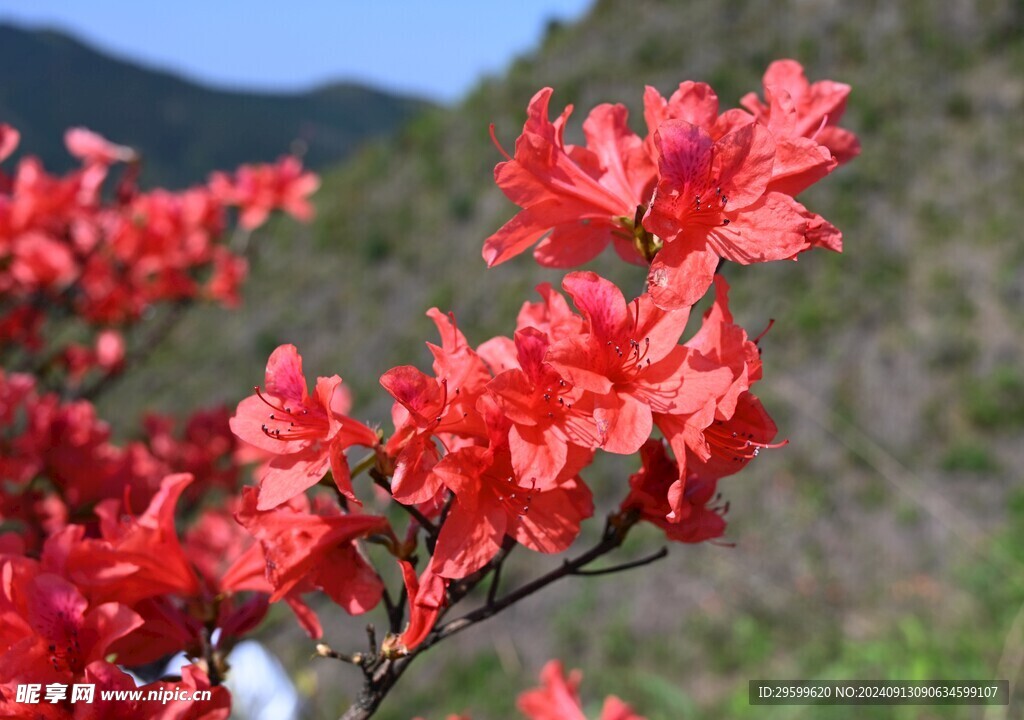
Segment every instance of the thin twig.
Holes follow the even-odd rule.
[[[370,469],[375,465],[377,458],[377,452],[372,452],[362,459],[354,466],[350,469],[350,478],[354,478],[363,472]]]
[[[374,624],[368,623],[366,627],[366,631],[369,649],[371,653],[376,654],[378,649],[377,638]]]
[[[604,568],[590,570],[580,569],[573,571],[572,574],[578,576],[598,576],[610,574],[635,568],[645,566],[665,557],[668,555],[668,548],[663,546],[657,552],[639,559]]]
[[[221,659],[213,642],[213,635],[214,629],[211,625],[207,625],[201,635],[201,639],[203,652],[203,658],[205,662],[207,674],[211,685],[215,687],[220,685],[224,680]]]
[[[405,613],[405,609],[409,602],[407,587],[403,583],[400,590],[398,600],[396,604],[395,614],[391,619],[391,632],[396,633],[401,632]]]
[[[382,600],[385,606],[389,622],[389,627],[391,627],[393,632],[396,625],[395,616],[398,609],[386,586],[384,586],[382,592]]]
[[[508,556],[517,545],[514,539],[506,536],[501,549],[498,554],[490,563],[489,568],[493,569],[493,576],[488,591],[487,604],[492,605],[496,599],[501,577],[501,572],[505,561]]]
[[[509,606],[566,576],[573,575],[578,570],[621,545],[633,521],[620,522],[621,516],[609,516],[601,539],[597,545],[573,560],[567,560],[560,566],[513,591],[492,603],[479,608],[434,630],[417,650],[425,649],[471,625],[493,616]]]
[[[488,592],[487,601],[487,605],[493,605],[497,597],[503,563],[500,562],[494,566],[493,575]]]
[[[365,662],[365,656],[360,653],[354,653],[351,655],[337,652],[324,643],[318,643],[316,646],[316,655],[318,656],[337,660],[358,666],[363,666]]]

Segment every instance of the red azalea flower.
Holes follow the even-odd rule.
[[[629,262],[644,263],[633,247],[633,223],[638,207],[647,204],[657,172],[639,137],[628,128],[625,106],[603,104],[594,109],[583,124],[587,147],[564,145],[563,129],[573,107],[569,106],[553,124],[548,117],[548,104],[553,91],[546,87],[531,99],[523,132],[516,141],[515,156],[495,167],[495,180],[502,191],[523,210],[485,241],[483,255],[489,266],[499,265],[542,239],[534,254],[540,264],[552,267],[570,267],[589,261],[613,241],[616,251]]]
[[[427,314],[435,323],[442,338],[442,346],[426,343],[434,357],[433,369],[437,378],[432,378],[413,366],[398,366],[381,375],[380,384],[397,400],[391,412],[396,431],[385,446],[386,455],[394,459],[395,467],[391,487],[394,498],[401,503],[414,504],[427,502],[436,496],[443,484],[431,471],[441,456],[433,438],[439,438],[442,444],[450,450],[460,446],[466,440],[486,437],[486,429],[476,405],[491,377],[485,363],[470,346],[451,318],[432,308]]]
[[[330,468],[338,490],[353,503],[360,504],[352,489],[345,449],[356,444],[373,448],[379,439],[373,430],[346,416],[350,406],[348,394],[341,387],[341,377],[318,378],[314,394],[309,395],[303,374],[301,357],[294,345],[282,345],[272,353],[266,367],[265,392],[256,389],[256,393],[242,401],[230,423],[232,431],[246,442],[274,455],[256,474],[260,481],[259,509],[270,509],[303,492],[321,480]]]
[[[573,670],[566,678],[561,661],[551,660],[544,665],[540,675],[541,687],[521,693],[517,700],[517,707],[529,720],[586,720],[579,695],[579,687],[583,674],[578,670]]]
[[[720,457],[738,457],[730,471],[719,473],[719,478],[734,473],[764,449],[776,447],[768,444],[776,434],[775,425],[761,406],[761,402],[748,391],[761,379],[761,353],[755,340],[751,340],[744,330],[733,322],[732,313],[729,309],[729,287],[724,278],[715,276],[715,302],[705,314],[699,331],[686,344],[715,363],[729,369],[732,376],[732,383],[727,390],[715,398],[714,411],[698,429],[704,434],[685,444],[690,454],[706,462],[711,452],[717,451]],[[738,414],[745,416],[745,420],[736,419],[736,423],[745,427],[742,438],[735,442],[718,436],[719,429]],[[672,432],[666,431],[666,435],[673,443],[673,450],[678,456],[683,447],[671,437]],[[726,453],[726,446],[738,452]]]
[[[738,472],[757,456],[762,449],[774,449],[788,445],[788,440],[772,443],[778,432],[776,425],[756,396],[749,392],[744,392],[737,400],[735,412],[728,418],[716,420],[702,431],[707,450],[699,453],[689,448],[687,467],[718,477],[724,477]]]
[[[295,157],[287,156],[280,159],[274,164],[262,164],[244,165],[238,168],[233,178],[224,173],[214,173],[209,181],[210,189],[219,201],[240,207],[242,212],[238,223],[247,230],[254,229],[262,224],[273,210],[282,209],[301,221],[308,221],[313,216],[313,208],[307,198],[319,188],[320,180],[314,173],[304,171],[301,162]]]
[[[0,617],[4,618],[4,646],[0,648],[0,685],[16,680],[38,682],[65,682],[82,676],[86,666],[95,661],[104,659],[111,644],[142,625],[142,618],[126,605],[116,602],[91,604],[73,584],[59,575],[40,571],[38,565],[24,568],[16,574],[10,561],[2,565],[4,580],[0,589]]]
[[[362,558],[355,543],[357,539],[388,530],[387,520],[382,517],[363,515],[326,515],[314,514],[286,505],[265,512],[258,509],[255,488],[243,488],[243,508],[235,518],[259,540],[265,554],[267,577],[274,589],[269,602],[279,601],[303,583],[320,588],[333,600],[352,614],[367,612],[379,602],[383,587],[372,567]]]
[[[763,377],[760,353],[755,341],[751,341],[743,328],[735,323],[729,307],[729,284],[723,276],[717,274],[714,279],[715,301],[705,313],[700,329],[685,345],[697,351],[710,360],[730,370],[733,380],[727,391],[716,399],[716,406],[722,417],[732,416],[738,396]]]
[[[860,142],[854,134],[837,126],[844,113],[851,87],[847,84],[826,80],[810,84],[799,62],[785,59],[773,62],[762,77],[767,103],[761,101],[755,93],[749,93],[740,100],[741,104],[752,112],[757,119],[763,121],[770,121],[777,110],[771,100],[781,94],[787,95],[796,116],[792,131],[796,135],[812,139],[827,148],[841,165],[860,154]]]
[[[660,126],[654,137],[659,153],[660,178],[654,198],[644,220],[644,228],[662,238],[664,245],[654,258],[648,278],[651,297],[660,308],[673,309],[688,307],[701,298],[711,283],[720,257],[744,264],[789,258],[808,247],[806,222],[801,213],[802,207],[786,194],[768,191],[775,155],[775,143],[769,130],[753,122],[714,140],[705,129],[681,120],[668,120]]]
[[[748,391],[761,377],[761,354],[755,341],[750,340],[745,331],[733,322],[729,306],[728,285],[722,276],[715,276],[716,301],[705,314],[699,331],[686,344],[710,366],[719,368],[725,375],[725,382],[708,395],[704,404],[688,413],[655,414],[654,422],[668,440],[680,465],[679,477],[669,490],[670,520],[677,522],[687,517],[688,505],[684,499],[688,477],[695,471],[718,478],[737,472],[765,448],[778,448],[780,444],[769,444],[776,433],[775,426],[757,398]]]
[[[243,634],[256,625],[265,613],[269,597],[275,590],[267,577],[267,561],[262,543],[254,542],[241,555],[237,556],[220,578],[219,587],[225,593],[235,593],[251,590],[258,594],[226,616],[222,613],[223,625],[219,618],[218,625],[225,634]],[[323,631],[317,615],[302,599],[301,594],[315,589],[314,582],[307,580],[297,583],[283,598],[295,615],[301,626],[312,639],[322,638]],[[288,504],[302,506],[298,501],[294,500]]]
[[[776,143],[776,155],[768,190],[782,192],[794,197],[805,189],[831,172],[838,164],[829,149],[815,140],[799,134],[797,110],[788,94],[778,92],[769,95],[770,115],[760,120],[771,131]]]
[[[651,156],[657,156],[654,134],[663,123],[669,120],[681,120],[703,128],[714,141],[757,120],[770,130],[775,141],[775,155],[769,189],[794,196],[814,182],[828,174],[836,165],[831,153],[816,141],[801,135],[797,126],[796,110],[787,93],[777,93],[773,96],[769,113],[756,113],[752,115],[741,109],[731,109],[720,115],[718,97],[707,84],[688,81],[681,84],[668,100],[662,97],[655,88],[648,87],[644,95],[645,115],[649,130],[647,142]]]
[[[594,417],[602,448],[612,453],[633,454],[647,440],[653,427],[652,413],[690,413],[703,406],[727,380],[727,373],[708,363],[696,352],[677,343],[687,321],[688,309],[669,311],[658,309],[646,293],[627,306],[621,291],[610,282],[591,272],[569,274],[562,283],[585,319],[585,332],[581,335],[560,339],[549,348],[547,361],[574,385],[594,394]]]
[[[44,233],[30,230],[16,236],[10,244],[10,276],[18,284],[24,287],[54,290],[60,290],[75,279],[77,270],[73,254],[65,244],[48,236]]]
[[[667,100],[654,87],[646,86],[643,99],[645,120],[648,128],[648,133],[645,144],[651,157],[657,157],[658,153],[654,136],[659,127],[668,120],[681,120],[698,126],[705,130],[712,138],[717,139],[738,126],[749,123],[751,119],[748,114],[740,110],[732,110],[719,116],[719,98],[713,89],[705,83],[686,81],[681,83]],[[736,113],[741,113],[742,118],[737,117]]]
[[[86,590],[92,599],[115,600],[131,605],[143,599],[169,593],[185,597],[194,597],[201,594],[201,585],[194,568],[182,549],[178,538],[174,516],[177,500],[193,478],[185,473],[166,477],[144,513],[133,518],[120,501],[112,499],[101,502],[94,511],[100,520],[101,539],[85,539],[83,526],[69,526],[63,534],[50,539],[44,552],[44,557],[80,587]]]
[[[427,342],[427,346],[434,358],[433,369],[436,375],[447,380],[458,393],[465,393],[467,398],[464,403],[472,403],[483,391],[484,386],[490,381],[491,376],[482,360],[469,344],[466,338],[456,325],[453,314],[445,314],[436,308],[432,308],[425,313],[434,321],[441,339],[441,346]]]
[[[710,472],[699,472],[688,464],[689,473],[680,502],[670,505],[670,489],[679,481],[680,467],[666,452],[664,442],[657,440],[648,440],[641,449],[642,469],[629,478],[631,490],[621,506],[621,510],[637,510],[641,519],[660,527],[669,539],[678,542],[695,543],[719,537],[724,533],[726,524],[723,516],[728,506],[709,506],[716,496],[717,476]]]
[[[497,399],[505,416],[512,424],[508,434],[508,440],[515,476],[522,481],[532,482],[541,488],[549,488],[570,462],[579,469],[588,463],[592,455],[591,450],[600,444],[592,418],[592,396],[576,390],[544,359],[549,345],[547,336],[533,328],[525,328],[516,332],[514,341],[519,365],[500,373],[486,387]]]
[[[22,451],[34,456],[38,463],[37,471],[48,477],[57,486],[64,501],[72,508],[84,507],[107,498],[123,496],[123,486],[128,483],[139,494],[138,502],[145,503],[155,488],[147,480],[130,473],[125,452],[109,443],[110,429],[107,423],[98,418],[95,407],[87,401],[80,400],[62,404],[57,394],[47,394],[28,407],[26,430],[20,441]]]
[[[771,113],[765,122],[776,139],[776,158],[768,191],[780,192],[794,197],[799,193],[831,172],[838,164],[830,149],[815,138],[807,138],[798,134],[798,118],[796,109],[788,95],[783,92],[769,93]],[[807,224],[806,237],[811,247],[821,247],[837,252],[842,252],[842,234],[838,229],[819,215],[808,210],[797,202],[797,209]]]
[[[684,493],[692,469],[718,458],[710,472],[715,478],[731,474],[739,470],[763,448],[779,446],[769,444],[776,434],[775,425],[756,399],[747,390],[761,378],[762,368],[760,354],[755,341],[751,341],[743,328],[735,324],[728,305],[728,284],[722,276],[715,275],[716,296],[714,304],[705,314],[700,331],[685,344],[725,375],[725,382],[717,387],[717,391],[707,396],[704,404],[688,412],[659,413],[654,416],[654,421],[670,444],[680,466],[680,473],[676,483],[669,488],[668,496],[671,509],[667,517],[675,522],[685,519],[687,510]],[[750,421],[743,427],[722,429],[739,411],[741,404]]]
[[[248,261],[243,257],[239,257],[223,246],[215,246],[212,251],[212,273],[207,281],[205,288],[205,295],[212,299],[219,302],[224,306],[232,309],[237,307],[241,304],[240,288],[248,273]]]
[[[64,137],[66,147],[70,154],[86,163],[104,165],[110,165],[117,162],[129,162],[138,159],[137,153],[130,147],[115,144],[107,140],[98,134],[83,127],[74,127],[67,130]]]
[[[542,687],[519,694],[516,707],[530,720],[587,720],[583,712],[578,690],[583,674],[578,670],[574,670],[566,677],[561,662],[552,659],[543,668],[540,675]],[[599,720],[645,720],[634,712],[630,707],[614,696],[607,696]]]
[[[456,496],[439,534],[432,563],[439,575],[449,578],[464,577],[480,569],[496,555],[506,535],[523,545],[539,552],[554,553],[567,549],[578,535],[581,521],[594,513],[590,489],[580,479],[570,476],[559,478],[551,490],[521,485],[515,478],[508,449],[506,445],[495,448],[474,446],[464,448],[446,455],[433,470]]]

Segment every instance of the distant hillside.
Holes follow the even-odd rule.
[[[243,162],[272,160],[289,151],[296,139],[306,146],[306,163],[317,169],[345,159],[363,140],[390,132],[427,106],[424,102],[350,84],[338,84],[296,94],[239,92],[208,88],[163,71],[146,69],[109,56],[65,34],[52,31],[32,31],[0,23],[0,121],[15,125],[23,135],[22,150],[41,156],[48,168],[63,169],[71,164],[61,140],[66,127],[83,124],[117,142],[139,148],[146,158],[145,183],[179,187],[204,179],[212,169],[231,169]]]
[[[674,547],[666,562],[617,580],[589,580],[536,599],[413,669],[400,699],[381,718],[435,717],[470,709],[474,718],[513,718],[509,690],[529,684],[542,661],[555,655],[587,672],[586,687],[627,697],[650,719],[795,718],[796,712],[748,706],[747,683],[750,678],[861,678],[1018,677],[1019,670],[998,665],[1014,614],[1024,601],[1020,560],[1024,539],[998,546],[1010,518],[1024,518],[1024,241],[1024,6],[1016,0],[817,2],[599,0],[587,17],[573,25],[553,24],[539,49],[481,85],[457,107],[423,114],[392,141],[375,144],[326,177],[312,229],[280,227],[253,240],[254,273],[242,312],[233,315],[213,310],[188,320],[150,367],[104,401],[106,418],[146,404],[182,408],[198,398],[236,400],[260,379],[266,356],[281,341],[298,344],[310,375],[338,373],[355,389],[357,417],[391,428],[377,376],[393,364],[430,364],[422,341],[435,339],[426,308],[452,309],[472,343],[511,331],[516,310],[538,281],[559,281],[561,273],[541,270],[525,255],[489,272],[480,257],[481,242],[516,211],[493,185],[492,170],[500,155],[487,138],[490,121],[506,148],[512,148],[532,93],[547,84],[555,88],[553,111],[577,103],[566,133],[577,142],[584,113],[599,101],[625,102],[637,130],[644,84],[668,94],[684,78],[711,82],[726,108],[754,89],[771,59],[790,56],[803,62],[812,80],[830,78],[854,86],[844,124],[861,136],[863,155],[801,199],[844,230],[846,253],[810,252],[798,262],[727,268],[736,318],[756,334],[774,317],[776,324],[762,342],[765,380],[757,389],[791,445],[761,455],[744,474],[719,486],[731,504],[729,537],[738,547]],[[918,707],[867,709],[830,707],[833,720],[923,718]],[[604,256],[592,265],[634,294],[642,291],[643,273]],[[295,667],[308,667],[309,648],[291,637],[277,643]],[[337,688],[338,669],[316,664],[324,690]],[[596,485],[606,498],[626,482],[622,471]],[[443,685],[433,670],[453,661],[461,671]],[[326,700],[315,717],[337,717],[337,705]]]

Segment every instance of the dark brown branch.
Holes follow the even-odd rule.
[[[355,653],[350,655],[336,652],[323,642],[316,645],[316,654],[321,657],[334,659],[351,664],[364,667],[366,656],[360,653]]]
[[[201,635],[202,651],[202,658],[211,686],[217,687],[223,682],[225,672],[224,659],[220,652],[215,648],[213,641],[213,628],[211,623],[206,626]]]
[[[575,574],[585,566],[621,545],[629,529],[635,521],[631,519],[621,522],[624,516],[614,515],[609,517],[600,542],[591,549],[574,559],[564,561],[562,565],[504,596],[436,629],[417,650],[421,652],[442,640],[476,623],[491,617],[513,604],[566,576]]]
[[[493,575],[485,604],[461,617],[437,626],[425,640],[407,656],[395,659],[377,658],[373,666],[364,668],[368,678],[356,702],[344,713],[341,720],[365,720],[372,716],[388,693],[413,661],[431,647],[454,634],[497,614],[506,608],[564,577],[575,575],[603,575],[647,565],[667,555],[667,549],[663,548],[652,555],[622,564],[590,571],[583,570],[586,566],[620,546],[636,520],[636,515],[627,513],[609,515],[600,541],[591,549],[498,599],[498,583],[503,562],[515,544],[507,542],[497,556],[479,572],[450,586],[448,594],[449,606],[438,619],[439,624],[449,610],[467,595],[489,575]]]
[[[393,632],[398,632],[397,628],[400,628],[402,617],[404,613],[404,605],[397,603],[392,599],[388,590],[384,586],[382,594],[382,598],[388,618],[389,629]],[[404,599],[404,591],[402,597]]]
[[[502,557],[500,561],[494,565],[493,574],[488,592],[487,601],[487,605],[493,605],[496,599],[500,581],[504,558]]]
[[[571,574],[578,576],[598,576],[611,574],[647,565],[665,557],[668,555],[668,548],[663,546],[656,552],[648,556],[632,561],[604,568],[590,570],[584,569],[578,569]]]
[[[375,627],[372,623],[368,623],[366,627],[368,646],[370,653],[375,654],[378,647]]]

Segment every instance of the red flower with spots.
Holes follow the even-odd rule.
[[[744,97],[742,102],[772,133],[776,140],[776,158],[768,190],[795,196],[842,164],[859,154],[859,140],[850,132],[838,127],[850,88],[845,84],[823,81],[809,86],[800,64],[789,60],[772,63],[765,75],[765,104],[752,93]],[[800,206],[800,211],[807,224],[807,239],[811,245],[842,252],[842,233],[820,216]]]
[[[679,480],[680,467],[668,454],[662,441],[648,440],[641,449],[642,469],[630,477],[630,493],[621,505],[621,510],[635,510],[641,519],[660,527],[669,539],[678,542],[695,543],[719,537],[724,533],[726,524],[724,518],[727,506],[711,505],[716,498],[717,478],[714,474],[697,472],[693,467],[687,466],[690,471],[686,480],[681,498],[673,506],[669,504],[670,490]],[[678,521],[667,519],[670,515],[678,517]]]
[[[351,401],[338,375],[318,378],[313,395],[308,393],[300,356],[294,345],[282,345],[273,352],[267,363],[264,392],[257,387],[255,394],[242,401],[230,423],[231,429],[241,440],[269,453],[272,457],[256,472],[260,483],[259,510],[270,509],[301,493],[321,480],[329,470],[339,491],[352,502],[360,504],[353,491],[345,449],[355,445],[375,447],[378,441],[377,433],[347,416]]]
[[[0,686],[19,678],[36,682],[67,682],[81,677],[89,663],[104,660],[111,644],[142,625],[142,618],[127,606],[117,602],[91,604],[73,583],[58,575],[39,571],[38,566],[25,566],[21,572],[13,572],[13,563],[0,564],[6,579],[0,591],[0,615],[3,619],[3,630],[0,634]]]
[[[649,290],[656,305],[670,310],[689,307],[703,296],[710,285],[720,259],[724,258],[743,264],[790,258],[809,246],[806,221],[801,213],[802,207],[786,194],[769,190],[775,156],[775,142],[768,128],[751,122],[715,140],[702,127],[680,120],[665,121],[655,134],[661,172],[656,193],[644,219],[644,228],[663,239],[663,247],[654,258],[648,278]]]
[[[765,108],[766,112],[751,114],[736,107],[719,115],[719,99],[707,84],[688,81],[681,84],[668,100],[664,99],[656,89],[648,87],[644,94],[645,116],[649,130],[646,142],[651,156],[658,157],[654,134],[667,120],[681,120],[702,128],[715,142],[730,132],[759,121],[770,131],[775,142],[775,155],[769,189],[793,196],[829,173],[837,164],[830,151],[813,139],[801,135],[795,106],[786,93],[778,92],[770,96],[770,107]]]
[[[491,447],[469,446],[448,454],[437,464],[434,471],[455,496],[436,543],[432,564],[437,574],[449,578],[461,578],[479,570],[497,554],[506,536],[538,552],[553,553],[565,550],[578,535],[581,521],[593,515],[593,503],[589,488],[575,476],[578,468],[566,468],[550,489],[542,489],[533,484],[524,485],[516,479],[507,443],[508,424],[492,414]]]
[[[705,359],[699,353],[678,343],[688,318],[688,309],[669,311],[659,309],[646,294],[627,305],[621,291],[610,282],[590,272],[568,274],[562,284],[585,319],[584,333],[555,341],[548,351],[547,361],[573,385],[593,394],[593,414],[602,449],[612,453],[631,454],[639,449],[653,429],[653,413],[690,413],[701,407],[728,382],[728,373]]]
[[[366,515],[312,514],[301,500],[294,501],[296,506],[287,505],[266,511],[259,510],[254,489],[246,487],[243,491],[243,507],[235,518],[257,538],[265,553],[267,578],[275,590],[269,600],[274,603],[294,591],[303,592],[318,588],[351,614],[366,613],[379,602],[383,588],[380,579],[358,550],[355,541],[373,534],[389,532],[386,518]]]
[[[393,459],[395,466],[391,489],[395,500],[409,504],[423,503],[433,499],[441,489],[442,483],[432,470],[441,456],[434,438],[450,450],[486,437],[486,429],[476,404],[491,376],[484,362],[470,346],[451,318],[432,308],[427,314],[435,323],[443,340],[441,346],[426,343],[434,357],[433,369],[436,376],[432,378],[413,366],[398,366],[381,375],[380,384],[397,400],[391,412],[396,431],[385,446],[386,454]]]
[[[655,415],[655,422],[670,444],[680,466],[679,479],[668,489],[669,519],[676,522],[686,519],[687,505],[684,495],[689,475],[696,469],[703,468],[702,473],[717,478],[735,473],[749,462],[761,449],[779,446],[769,444],[777,432],[776,427],[758,400],[748,390],[761,376],[762,369],[760,355],[756,342],[749,339],[745,330],[734,323],[728,304],[728,284],[722,276],[715,276],[716,300],[706,313],[700,330],[686,345],[725,374],[725,382],[699,407],[689,412],[674,412]]]
[[[549,343],[547,336],[533,328],[525,328],[516,332],[514,341],[519,367],[506,370],[493,379],[486,388],[496,397],[505,417],[511,422],[508,440],[515,477],[523,481],[531,482],[542,488],[550,487],[567,466],[582,467],[589,463],[593,450],[600,442],[592,417],[593,396],[571,386],[545,359]]]
[[[719,478],[734,474],[740,471],[764,449],[775,449],[788,445],[788,440],[772,443],[778,432],[776,425],[758,398],[750,392],[745,392],[738,397],[735,411],[730,417],[716,420],[703,431],[703,438],[707,445],[707,452],[692,451],[687,460],[688,466]]]

